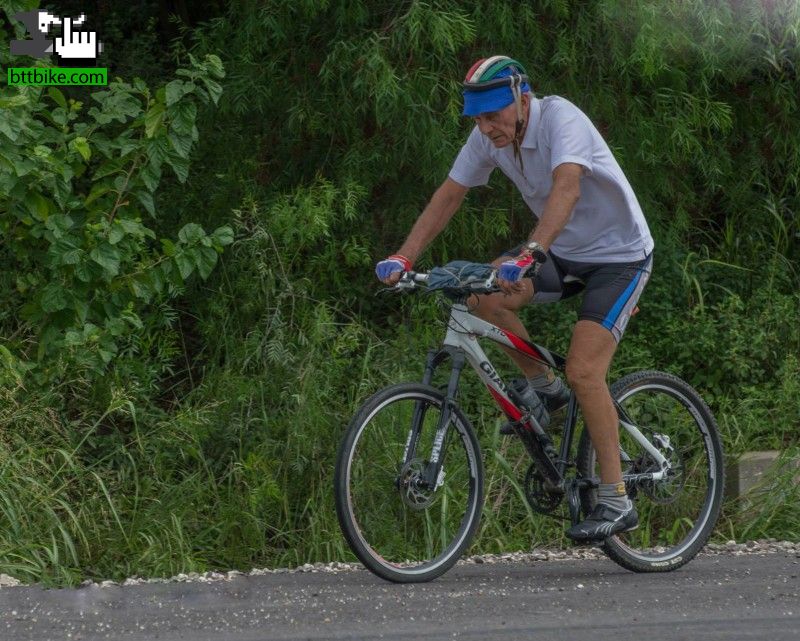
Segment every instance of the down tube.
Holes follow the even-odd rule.
[[[445,344],[462,350],[467,360],[490,391],[495,399],[509,417],[513,420],[518,420],[522,417],[522,413],[511,400],[508,395],[506,386],[490,362],[484,351],[480,346],[475,335],[455,331],[450,328],[445,339]],[[470,316],[470,320],[480,320]]]

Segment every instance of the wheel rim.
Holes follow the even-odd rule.
[[[686,395],[668,386],[650,383],[626,391],[615,398],[631,420],[671,463],[673,473],[662,481],[642,482],[632,485],[628,489],[634,500],[639,517],[639,527],[635,530],[612,537],[606,544],[615,544],[628,555],[650,563],[678,564],[689,547],[705,532],[713,513],[714,498],[718,489],[718,461],[710,429],[705,419]],[[620,428],[620,444],[623,455],[623,475],[655,470],[653,457],[646,454],[625,429]]]
[[[435,488],[410,486],[419,480],[430,455],[441,410],[438,399],[419,393],[406,393],[386,400],[373,409],[360,426],[350,450],[346,468],[347,510],[354,532],[365,552],[371,559],[394,573],[413,575],[434,571],[449,561],[465,541],[478,507],[478,492],[476,454],[465,427],[454,415],[451,419],[449,435],[442,448],[444,472]],[[404,454],[409,444],[409,435],[413,412],[417,403],[423,403],[425,408],[420,432],[411,461],[404,465]]]

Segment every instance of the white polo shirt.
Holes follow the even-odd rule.
[[[582,165],[581,194],[570,219],[551,247],[551,251],[560,257],[579,262],[619,263],[641,260],[653,250],[654,243],[639,204],[631,187],[605,141],[586,115],[567,99],[552,95],[539,99],[531,96],[528,126],[520,145],[524,173],[514,156],[512,144],[498,150],[475,126],[457,157],[449,174],[450,179],[466,187],[486,185],[495,166],[513,181],[535,216],[540,216],[552,187],[552,172],[558,165],[568,162]]]

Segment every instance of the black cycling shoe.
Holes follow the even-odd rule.
[[[638,515],[632,503],[630,509],[623,512],[602,503],[598,503],[587,518],[567,530],[566,535],[575,542],[583,542],[601,541],[620,532],[632,531],[638,527]]]

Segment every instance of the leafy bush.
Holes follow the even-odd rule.
[[[6,358],[17,358],[41,386],[69,376],[100,378],[124,346],[144,327],[143,312],[151,305],[175,296],[194,273],[208,279],[224,246],[233,242],[231,227],[221,226],[208,236],[196,222],[183,225],[175,240],[157,236],[147,221],[157,217],[154,195],[165,167],[169,167],[181,183],[187,180],[190,153],[199,136],[195,123],[198,107],[219,100],[223,68],[217,56],[207,56],[202,62],[192,58],[190,68],[178,70],[179,78],[152,92],[141,80],[110,82],[108,89],[93,93],[91,107],[66,96],[57,88],[5,87],[0,94],[0,133],[4,141],[0,153],[0,225],[4,270],[0,295],[15,337],[6,347]]]

